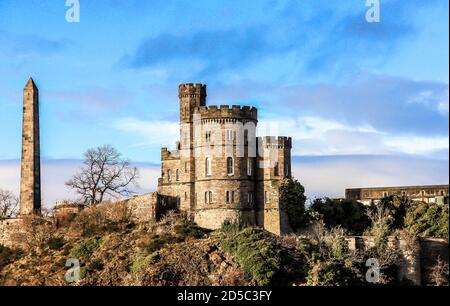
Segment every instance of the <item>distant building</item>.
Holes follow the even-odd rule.
[[[414,201],[421,201],[427,203],[449,204],[449,185],[427,185],[423,186],[411,186],[389,187],[354,188],[346,189],[345,192],[346,199],[352,199],[360,201],[364,204],[369,205],[372,201],[376,202],[387,196],[405,196]]]

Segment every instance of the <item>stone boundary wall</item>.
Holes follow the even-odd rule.
[[[0,245],[11,247],[17,246],[17,235],[22,232],[21,227],[22,229],[22,219],[18,218],[11,218],[13,219],[8,219],[0,220]]]
[[[155,192],[150,193],[134,197],[123,201],[122,203],[126,204],[130,210],[132,220],[139,222],[147,222],[156,220],[156,216],[158,201],[158,194]]]
[[[418,238],[413,242],[416,252],[411,251],[407,244],[403,239],[399,239],[395,237],[389,237],[389,243],[398,247],[401,251],[402,255],[398,264],[398,278],[400,281],[407,280],[415,285],[433,285],[431,277],[431,272],[434,266],[436,265],[438,258],[448,264],[449,262],[449,248],[448,241],[444,239],[434,238]],[[350,250],[358,250],[362,251],[374,245],[374,238],[369,236],[352,236],[346,238]]]

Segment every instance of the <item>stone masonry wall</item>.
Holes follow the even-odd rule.
[[[431,271],[439,258],[448,264],[449,256],[448,242],[444,239],[430,238],[419,238],[414,242],[416,251],[411,251],[411,249],[404,240],[393,237],[389,237],[389,243],[397,246],[402,254],[397,265],[398,265],[398,278],[400,281],[407,280],[415,285],[433,285],[431,278]],[[350,250],[363,250],[374,245],[373,237],[367,236],[359,236],[355,237],[347,237]]]

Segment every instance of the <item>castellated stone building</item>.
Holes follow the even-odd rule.
[[[180,107],[180,138],[175,150],[170,151],[165,147],[161,149],[161,176],[158,181],[158,195],[165,201],[175,201],[181,211],[185,211],[202,227],[213,229],[219,228],[225,220],[236,220],[251,225],[257,225],[277,234],[290,231],[286,214],[283,210],[280,201],[279,187],[282,180],[291,176],[291,137],[256,137],[257,109],[250,106],[206,106],[206,84],[180,84],[178,92]]]

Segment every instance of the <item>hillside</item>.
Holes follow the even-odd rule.
[[[426,279],[424,284],[439,285],[448,284],[448,240],[419,238],[403,230],[396,232],[395,236],[389,236],[380,222],[372,227],[373,236],[361,237],[348,236],[345,230],[339,226],[329,229],[320,221],[314,221],[302,235],[277,236],[259,228],[242,226],[236,223],[225,222],[220,230],[210,231],[201,228],[181,214],[170,212],[158,222],[134,223],[126,209],[117,204],[99,206],[84,210],[73,219],[57,223],[48,218],[36,217],[24,219],[22,238],[15,248],[0,245],[0,285],[57,285],[94,286],[125,285],[129,286],[204,285],[310,285],[315,286],[344,285],[370,285],[365,276],[367,271],[366,261],[370,258],[376,258],[380,263],[379,284],[408,284],[412,281],[420,282],[420,272],[416,268],[422,269],[422,281]],[[78,282],[66,282],[66,274],[70,267],[65,265],[69,259],[78,259],[80,270]],[[425,254],[429,262],[422,268],[417,264]]]

